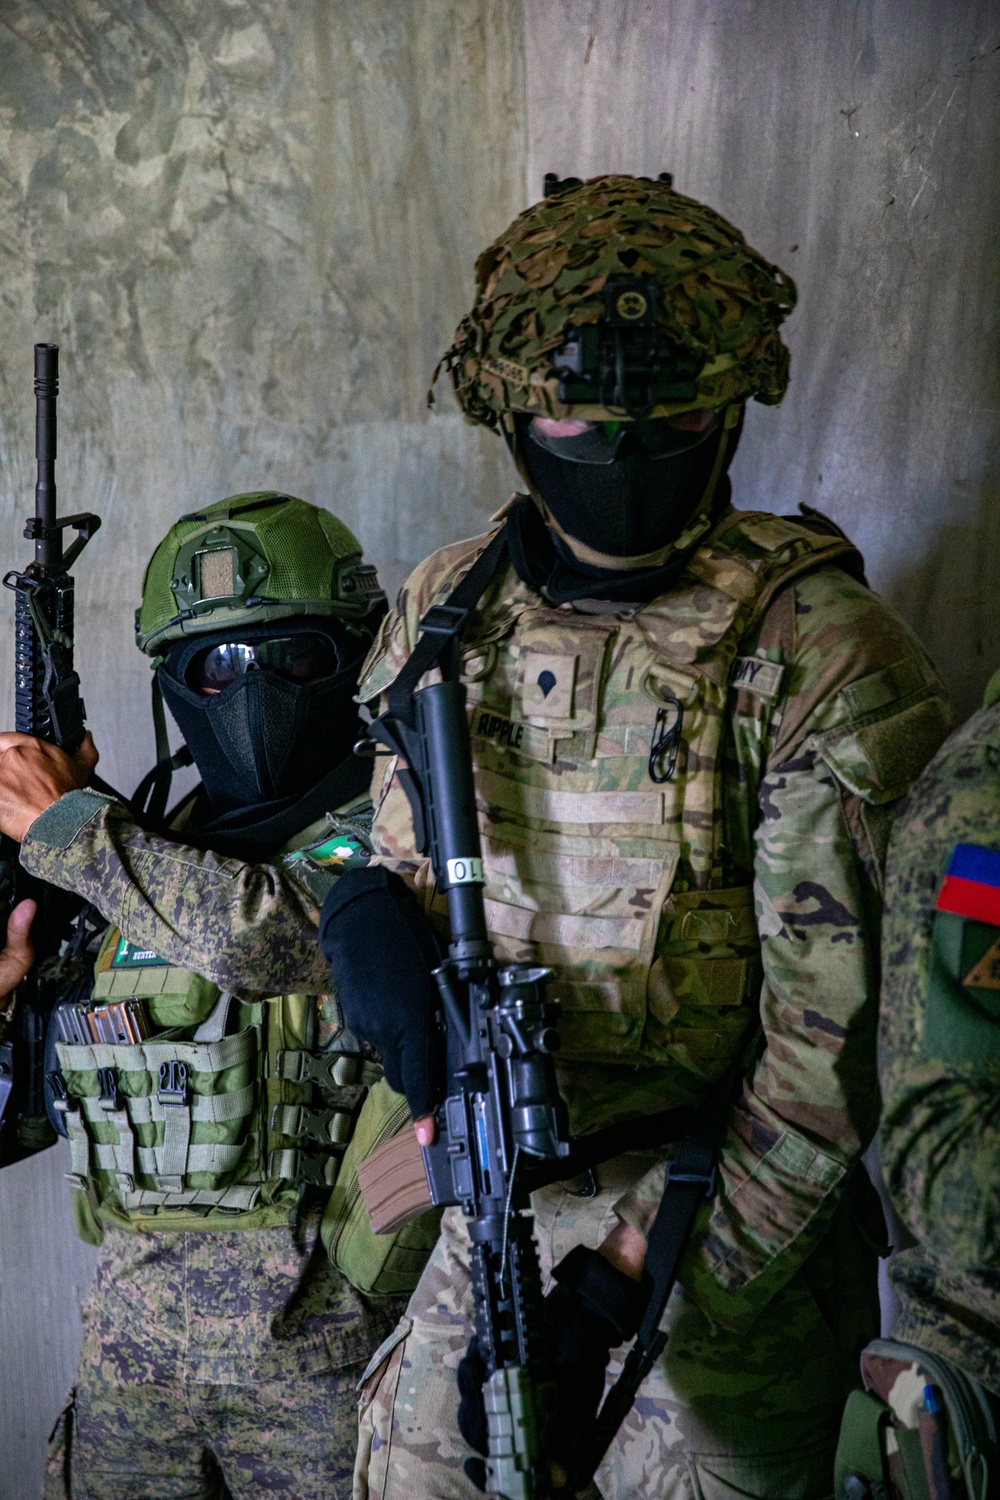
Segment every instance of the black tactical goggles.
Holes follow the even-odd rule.
[[[318,633],[303,632],[254,642],[235,641],[218,644],[194,657],[186,674],[189,685],[197,691],[212,693],[222,692],[250,670],[267,670],[293,683],[309,684],[334,675],[339,669],[339,655],[333,640]]]
[[[573,419],[556,420],[534,417],[528,425],[528,433],[533,442],[556,456],[576,463],[593,464],[610,464],[615,460],[625,440],[631,436],[641,445],[651,460],[665,459],[689,450],[705,441],[720,426],[721,412],[706,410],[682,416],[708,417],[704,426],[677,426],[674,417],[630,422],[614,421],[590,422]],[[565,431],[557,433],[550,430],[557,426]]]

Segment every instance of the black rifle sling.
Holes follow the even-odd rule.
[[[433,667],[449,642],[458,638],[467,620],[500,567],[507,548],[506,527],[501,527],[444,603],[432,606],[419,623],[420,637],[396,679],[387,690],[388,716],[396,718],[413,727],[413,693],[422,676]]]
[[[151,687],[152,712],[157,760],[155,765],[143,778],[128,801],[131,812],[140,822],[145,816],[162,827],[166,812],[173,772],[193,763],[193,754],[184,742],[176,752],[171,753],[170,748],[163,700],[157,676],[154,670]]]
[[[659,1328],[676,1276],[680,1260],[695,1217],[702,1202],[712,1196],[715,1187],[717,1151],[728,1114],[732,1076],[730,1072],[709,1095],[705,1103],[690,1116],[687,1129],[665,1171],[664,1190],[648,1239],[645,1265],[651,1280],[649,1299],[637,1338],[641,1346],[647,1350],[661,1334]]]
[[[666,1167],[663,1193],[647,1242],[644,1273],[649,1295],[640,1328],[617,1381],[607,1395],[597,1416],[588,1452],[573,1476],[574,1486],[581,1489],[595,1474],[633,1405],[638,1391],[665,1347],[667,1337],[660,1327],[676,1279],[679,1265],[700,1206],[715,1193],[716,1159],[727,1121],[734,1081],[742,1073],[743,1055],[729,1069],[701,1105],[689,1114],[687,1127],[675,1154]]]

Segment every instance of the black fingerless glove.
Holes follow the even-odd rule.
[[[351,1030],[378,1050],[390,1088],[405,1094],[413,1119],[432,1113],[439,1096],[435,1015],[438,997],[432,971],[441,960],[435,933],[415,897],[400,876],[377,865],[347,871],[341,875],[326,898],[320,915],[319,946],[330,966],[345,1021]]]

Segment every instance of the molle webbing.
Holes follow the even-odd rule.
[[[299,1184],[331,1185],[367,1089],[382,1070],[353,1051],[317,1051],[293,1043],[314,1035],[316,997],[286,996],[241,1009],[239,1031],[221,1036],[238,1003],[202,977],[133,948],[110,931],[99,958],[93,999],[104,1004],[129,997],[142,1000],[157,1034],[137,1044],[58,1044],[58,1056],[69,1096],[61,1103],[70,1144],[70,1178],[77,1187],[91,1186],[133,1218],[164,1211],[241,1214],[295,1192]]]
[[[89,1046],[58,1044],[59,1059],[64,1071],[81,1072],[110,1068],[158,1077],[160,1063],[177,1060],[204,1073],[219,1073],[249,1061],[256,1051],[254,1033],[248,1030],[210,1043],[201,1043],[153,1039],[134,1045],[95,1043]]]
[[[780,590],[810,570],[833,564],[860,576],[861,558],[844,536],[821,516],[798,520],[729,510],[692,556],[672,589],[649,605],[617,615],[593,616],[550,606],[516,586],[470,621],[463,644],[467,652],[490,647],[467,681],[489,926],[501,961],[531,961],[554,968],[552,995],[562,1003],[562,1059],[599,1063],[609,1056],[678,1069],[686,1081],[720,1078],[736,1053],[760,984],[760,955],[751,885],[727,886],[723,816],[723,747],[738,652]],[[676,772],[657,785],[649,777],[651,738],[660,708],[684,712]],[[484,560],[503,561],[495,536],[462,581],[476,575],[481,594],[488,580]],[[381,684],[392,702],[420,664],[415,651],[393,682]],[[387,798],[379,817],[388,829],[397,816]],[[455,596],[439,588],[446,612]]]

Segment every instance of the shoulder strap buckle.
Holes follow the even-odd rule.
[[[472,610],[445,602],[431,606],[419,623],[419,632],[443,637],[447,639],[458,638]]]
[[[678,1163],[671,1160],[665,1171],[664,1187],[666,1191],[671,1184],[704,1184],[706,1197],[711,1199],[714,1195],[717,1179],[717,1167],[713,1164],[707,1172],[689,1171],[680,1171],[676,1170]]]

